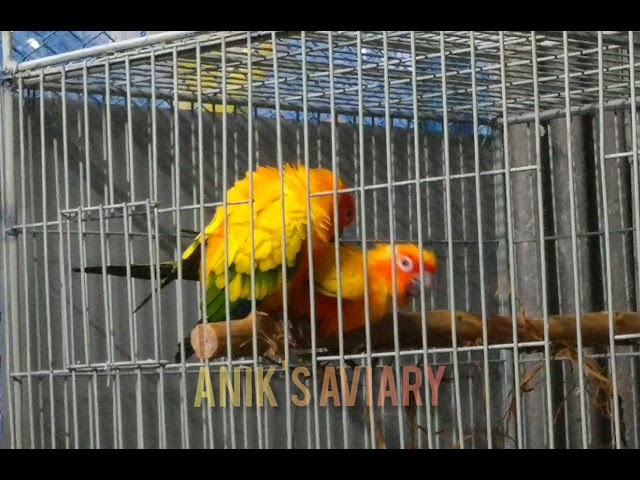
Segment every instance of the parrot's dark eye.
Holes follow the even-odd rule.
[[[400,256],[397,261],[399,268],[405,272],[409,272],[413,270],[413,261],[408,257],[404,256]]]

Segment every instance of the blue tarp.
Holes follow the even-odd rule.
[[[119,38],[123,32],[107,31],[15,31],[13,34],[13,56],[15,61],[25,61],[45,57],[56,54],[64,53],[88,47],[96,46],[113,42]],[[139,32],[125,32],[136,36],[145,36],[147,32],[141,31]]]

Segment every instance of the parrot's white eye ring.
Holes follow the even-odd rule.
[[[404,256],[400,256],[397,261],[397,264],[401,270],[405,272],[409,272],[413,270],[414,266],[413,261],[408,257]]]

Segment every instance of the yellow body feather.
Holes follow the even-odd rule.
[[[301,165],[286,165],[283,170],[284,186],[282,190],[280,170],[272,167],[260,167],[253,174],[254,198],[253,206],[254,256],[256,271],[256,299],[261,300],[282,286],[282,192],[284,191],[285,228],[286,236],[286,265],[290,268],[295,266],[303,249],[307,235],[307,170]],[[245,178],[236,183],[227,193],[227,219],[228,267],[233,266],[235,273],[228,286],[230,301],[251,298],[251,268],[252,264],[251,243],[250,171]],[[226,286],[225,269],[224,206],[219,206],[212,220],[205,230],[206,246],[206,277],[208,287],[213,281],[218,290]],[[314,237],[314,243],[326,243],[333,238],[333,199],[329,196],[312,197],[311,209]],[[323,191],[330,192],[333,187],[333,176],[329,170],[315,169],[310,172],[312,194]],[[186,261],[201,245],[200,234],[181,257]],[[262,272],[270,275],[258,275]]]

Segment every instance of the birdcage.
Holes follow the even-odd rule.
[[[636,32],[323,32],[249,32],[170,32],[16,63],[11,61],[11,36],[5,31],[2,112],[3,323],[6,439],[16,448],[639,448],[639,298],[640,210],[636,100]],[[386,316],[373,324],[368,307],[363,328],[345,333],[345,313],[338,309],[340,330],[334,343],[321,343],[311,311],[307,331],[296,336],[296,319],[284,312],[263,325],[256,313],[215,323],[215,348],[181,359],[173,356],[192,332],[214,332],[200,320],[206,310],[206,285],[178,267],[178,280],[159,290],[163,262],[178,261],[189,244],[203,231],[218,207],[228,208],[227,189],[257,167],[291,164],[330,169],[349,185],[342,189],[356,198],[356,220],[334,243],[337,253],[345,243],[367,251],[380,244],[412,243],[438,255],[438,273],[405,308],[393,302]],[[279,333],[268,339],[267,323]],[[152,301],[135,309],[148,294]]]

